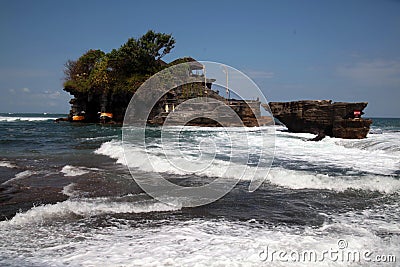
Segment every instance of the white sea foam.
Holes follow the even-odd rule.
[[[123,160],[124,156],[124,151],[122,145],[122,141],[116,140],[112,140],[102,144],[95,152],[96,154],[100,154],[105,155],[118,160],[117,162],[124,165],[125,161]]]
[[[23,171],[18,173],[12,178],[8,180],[1,184],[5,185],[11,183],[13,183],[19,180],[30,176],[34,174],[35,174],[35,172],[28,170]]]
[[[280,168],[273,168],[268,175],[267,179],[270,183],[292,189],[323,189],[332,190],[340,192],[350,189],[361,190],[378,191],[384,193],[389,193],[400,192],[400,180],[389,176],[378,176],[374,175],[358,176],[331,176],[327,174],[312,173],[304,171],[297,171]]]
[[[73,166],[69,165],[67,165],[63,167],[61,171],[66,176],[72,177],[73,176],[79,176],[90,172],[86,169],[87,168]]]
[[[400,137],[400,133],[397,137],[396,141],[392,141],[392,137],[386,141],[385,147],[390,147],[393,149],[364,149],[374,147],[373,145],[369,146],[365,144],[372,144],[377,142],[381,135],[375,135],[363,140],[346,140],[328,137],[318,142],[311,142],[306,140],[313,136],[309,134],[297,134],[282,132],[278,132],[276,143],[276,158],[283,159],[290,161],[308,162],[311,164],[347,169],[353,169],[357,171],[367,172],[375,174],[391,175],[400,169],[400,153],[396,151],[397,141]]]
[[[224,173],[227,167],[237,166],[243,171],[243,166],[248,163],[248,153],[259,154],[267,146],[272,142],[265,142],[265,135],[268,134],[268,129],[258,130],[244,128],[235,128],[227,130],[217,130],[214,128],[199,129],[191,127],[185,128],[180,134],[178,128],[170,127],[164,131],[162,139],[153,140],[153,142],[144,149],[139,141],[139,145],[125,143],[124,146],[121,141],[113,140],[102,144],[100,148],[95,151],[95,153],[106,155],[117,160],[116,162],[146,171],[167,172],[178,174],[198,173],[202,175],[212,175]],[[223,159],[231,156],[232,154],[234,159],[232,163]],[[151,161],[151,165],[145,164]],[[273,151],[270,152],[271,159]]]
[[[293,189],[324,189],[338,191],[344,191],[348,189],[376,191],[384,193],[400,192],[400,180],[390,174],[398,168],[399,158],[381,151],[372,152],[356,148],[348,148],[336,143],[338,139],[328,138],[323,142],[309,142],[302,139],[313,135],[284,133],[285,137],[281,137],[277,141],[277,157],[303,161],[324,166],[340,168],[347,168],[346,175],[332,175],[328,173],[294,170],[290,170],[279,167],[273,167],[266,180],[273,184]],[[176,163],[181,155],[168,154],[168,159],[161,153],[158,146],[145,150],[133,145],[125,147],[125,155],[121,141],[115,140],[103,143],[96,153],[103,154],[115,159],[120,163],[126,165],[125,158],[126,156],[131,168],[135,168],[141,171],[149,172],[170,173],[181,175],[188,173],[171,163]],[[199,175],[247,180],[253,180],[255,168],[250,166],[244,173],[246,165],[215,159],[210,165],[200,172],[193,172]],[[265,167],[261,166],[258,170],[258,177],[265,177],[268,173],[268,163]],[[198,163],[195,161],[186,163],[185,169],[198,169]],[[188,151],[196,152],[190,143],[182,143],[181,147]],[[257,147],[257,138],[249,139],[252,147]],[[364,171],[363,175],[350,175],[354,172],[356,174],[360,171]],[[145,164],[147,156],[152,165]],[[293,139],[288,139],[286,135],[291,135]],[[379,158],[376,153],[384,155]]]
[[[368,137],[369,138],[357,140],[337,139],[336,144],[344,146],[348,148],[352,148],[366,150],[374,152],[375,151],[380,151],[383,153],[394,155],[400,157],[400,132],[383,132],[380,134],[369,134]]]
[[[109,136],[101,136],[93,137],[81,138],[81,140],[89,141],[94,140],[103,140],[107,139],[118,138],[118,135],[111,135]]]
[[[8,161],[0,161],[0,167],[11,168],[16,168],[18,167],[14,164]]]
[[[179,210],[180,207],[168,205],[163,203],[152,201],[131,202],[115,201],[113,199],[104,197],[105,198],[83,199],[67,200],[63,202],[38,206],[32,208],[26,212],[16,214],[11,220],[0,222],[0,226],[13,225],[21,225],[33,223],[42,223],[49,222],[53,219],[66,217],[72,215],[76,215],[86,217],[103,214],[132,213],[138,213],[157,212]]]
[[[32,117],[14,116],[0,116],[0,122],[9,122],[26,121],[46,121],[58,119],[55,117]]]
[[[233,266],[261,266],[265,265],[282,266],[287,266],[288,262],[280,261],[275,254],[275,261],[271,262],[271,253],[266,262],[262,262],[266,249],[279,251],[294,252],[315,251],[321,260],[322,255],[325,250],[339,250],[337,240],[341,239],[348,243],[348,251],[359,251],[370,250],[374,255],[381,254],[396,254],[400,249],[400,238],[395,235],[386,239],[379,238],[374,232],[375,228],[364,224],[358,224],[368,216],[363,215],[353,218],[332,217],[334,224],[325,225],[320,228],[309,228],[303,229],[284,227],[269,227],[252,220],[248,222],[208,221],[197,219],[182,222],[164,223],[156,227],[132,227],[122,221],[111,226],[100,228],[91,228],[81,225],[66,229],[57,227],[33,229],[26,227],[19,228],[21,232],[18,236],[12,238],[13,243],[20,249],[20,256],[26,253],[33,262],[39,265],[60,266],[66,265],[79,266]],[[309,261],[293,263],[297,266],[338,266],[352,264],[352,262],[333,261],[326,257],[325,261],[313,262]],[[79,239],[66,233],[81,232]],[[10,235],[5,235],[6,239],[0,242],[11,242]],[[34,240],[34,246],[28,245]],[[361,265],[368,264],[361,261]],[[385,266],[394,266],[387,263]]]
[[[184,166],[179,166],[179,161],[183,155],[178,155],[174,158],[175,154],[167,152],[167,157],[159,152],[159,148],[147,149],[147,152],[143,149],[133,146],[125,146],[125,155],[122,146],[122,142],[113,140],[109,142],[103,143],[99,149],[97,149],[95,153],[106,155],[112,158],[117,159],[117,163],[126,165],[128,161],[130,168],[146,172],[168,173],[181,175],[190,174],[194,174],[212,177],[220,177],[249,180],[252,180],[251,172],[246,172],[242,165],[231,162],[209,158],[201,162],[197,160],[190,161],[186,161]]]
[[[74,197],[79,196],[80,192],[76,190],[75,189],[76,185],[75,183],[71,183],[71,184],[64,186],[62,192],[63,194],[68,196],[70,197]]]
[[[95,168],[80,167],[69,165],[65,165],[61,170],[65,177],[66,176],[70,177],[83,175],[88,173],[91,171],[98,171],[101,169]]]

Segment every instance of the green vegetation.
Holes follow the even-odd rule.
[[[64,90],[72,94],[81,93],[91,93],[93,94],[133,92],[147,79],[152,75],[164,68],[169,66],[160,59],[170,52],[174,48],[175,40],[170,34],[156,33],[151,30],[138,39],[131,38],[118,49],[114,49],[107,54],[100,50],[89,50],[77,60],[68,60],[65,65],[65,75]]]

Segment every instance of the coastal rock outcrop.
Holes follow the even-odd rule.
[[[267,120],[271,117],[261,117],[260,106],[260,101],[256,100],[244,100],[226,99],[217,94],[219,93],[211,89],[211,83],[194,83],[176,87],[160,98],[153,108],[149,115],[147,123],[153,125],[163,125],[167,117],[171,114],[170,122],[177,125],[206,126],[210,127],[219,126],[240,126],[242,125],[250,127],[259,126],[260,123],[267,124],[272,123],[272,120]],[[107,109],[113,116],[109,123],[122,123],[130,100],[133,94],[118,94],[116,93],[108,97],[101,95],[74,94],[74,98],[70,101],[71,107],[69,117],[65,119],[61,118],[56,120],[56,122],[66,120],[73,121],[74,114],[82,114],[82,119],[78,122],[88,122],[95,123],[102,122],[99,116],[103,106],[107,106]],[[217,108],[221,103],[225,103],[238,117],[239,121],[234,122],[232,116],[225,115],[224,110]],[[192,104],[185,104],[183,110],[177,108],[182,104],[191,99],[197,101],[188,101]],[[187,119],[191,117],[198,117],[194,120]]]
[[[239,124],[247,126],[257,126],[273,122],[272,118],[267,116],[260,116],[260,100],[246,100],[226,99],[219,94],[219,90],[212,90],[212,83],[216,80],[207,78],[205,66],[190,57],[179,58],[169,63],[164,62],[162,58],[174,48],[175,40],[171,34],[159,33],[150,30],[138,39],[130,38],[119,48],[106,53],[98,49],[90,49],[76,60],[68,60],[65,64],[64,90],[73,96],[70,102],[71,108],[68,118],[58,118],[56,122],[68,120],[72,122],[85,123],[102,123],[119,124],[123,122],[129,106],[133,106],[128,113],[128,118],[153,125],[163,125],[169,115],[170,121],[178,124],[205,126],[235,126]],[[213,104],[213,99],[230,107],[229,111],[232,116],[228,116]],[[183,112],[178,106],[196,98],[200,100],[187,107],[187,111]],[[228,85],[228,71],[226,77]],[[231,121],[234,116],[236,121]],[[153,106],[147,108],[147,104]]]
[[[179,85],[162,94],[152,108],[147,118],[136,117],[132,120],[146,120],[149,125],[163,125],[168,116],[170,123],[177,125],[206,126],[246,126],[251,127],[272,123],[272,118],[260,115],[260,100],[247,100],[227,99],[220,95],[218,90],[213,90],[212,85],[215,80],[210,78],[204,79],[204,75],[195,72],[203,70],[204,66],[191,58],[181,58],[163,66],[174,66],[180,63],[191,63],[181,68],[184,72],[179,74],[190,82]],[[83,91],[66,85],[64,89],[75,97],[70,101],[71,109],[67,120],[71,121],[95,123],[122,123],[129,104],[137,89],[115,91],[101,90],[93,90]],[[138,93],[132,106],[139,106],[143,103],[150,103],[154,93],[165,85],[170,80],[162,76],[158,76],[150,82]],[[229,109],[221,109],[222,102]],[[144,84],[144,80],[136,85]],[[64,120],[60,118],[56,122]]]
[[[301,100],[303,101],[281,102],[270,102],[269,106],[274,117],[284,124],[290,132],[303,132],[316,134],[321,137],[328,136],[349,139],[361,139],[367,137],[372,120],[360,118],[363,112],[368,103],[366,102],[351,103],[345,102],[333,102],[330,100]],[[320,137],[315,140],[320,140]]]

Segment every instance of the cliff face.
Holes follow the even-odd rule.
[[[124,118],[125,112],[133,93],[127,92],[123,92],[110,94],[104,93],[91,93],[69,92],[75,97],[70,100],[71,108],[68,119],[72,121],[74,115],[82,114],[83,112],[85,118],[82,122],[96,123],[100,121],[100,112],[109,112],[113,114],[113,118],[112,118],[114,122],[122,122]]]
[[[66,65],[66,79],[63,89],[75,97],[70,101],[71,109],[67,120],[77,122],[100,123],[122,123],[131,99],[136,94],[138,103],[153,103],[153,95],[158,97],[147,119],[135,116],[142,121],[146,120],[148,124],[162,125],[171,114],[174,122],[179,125],[218,126],[224,125],[231,126],[257,126],[261,123],[266,124],[271,123],[272,119],[264,118],[261,122],[260,101],[254,101],[226,99],[218,94],[220,93],[211,89],[214,79],[205,79],[202,73],[204,66],[192,58],[180,58],[168,64],[161,60],[150,59],[155,56],[145,54],[145,58],[150,57],[147,61],[152,64],[138,64],[137,54],[131,54],[137,47],[129,47],[135,44],[135,40],[130,40],[127,44],[107,55],[98,50],[90,50],[76,61],[69,61]],[[166,68],[175,66],[181,63],[189,63],[178,69],[172,67],[174,73],[166,71],[157,76],[152,75]],[[145,91],[139,89],[152,76],[151,84],[145,85]],[[230,109],[222,111],[220,106],[215,101],[230,107]],[[163,90],[160,95],[156,92],[164,88],[173,88],[167,92]],[[182,104],[191,102],[191,105],[185,105],[186,111],[182,107],[174,110]],[[184,84],[170,82],[183,78]],[[171,77],[178,74],[183,77]],[[229,116],[225,113],[232,111]],[[197,97],[199,101],[193,102]]]
[[[274,117],[281,121],[291,132],[304,132],[341,138],[352,139],[360,139],[365,138],[369,131],[372,120],[361,118],[362,112],[368,103],[364,102],[355,103],[339,102],[332,103],[332,100],[303,100],[305,101],[281,102],[270,102],[269,105]]]
[[[211,89],[211,82],[209,83],[196,83],[179,86],[171,90],[160,99],[153,108],[148,119],[148,123],[154,125],[163,125],[167,117],[171,114],[170,122],[179,125],[185,124],[195,126],[241,126],[242,124],[250,127],[255,126],[259,126],[260,112],[260,101],[242,100],[227,100]],[[134,93],[123,92],[110,94],[101,93],[97,94],[91,94],[75,92],[69,92],[75,96],[70,102],[71,108],[68,120],[73,121],[73,117],[79,114],[83,114],[84,119],[79,121],[94,123],[101,122],[100,117],[101,112],[107,111],[113,115],[111,122],[119,123],[123,122],[126,110]],[[216,108],[220,105],[216,101],[220,103],[224,103],[234,112],[230,116],[226,114],[229,110],[223,110]],[[186,104],[183,108],[179,109],[179,105],[191,99],[198,99],[198,101],[190,101],[190,105]],[[241,121],[234,120],[235,113]],[[193,120],[187,119],[196,116],[199,118]]]

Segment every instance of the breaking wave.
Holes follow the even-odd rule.
[[[120,199],[113,199],[103,197],[105,198],[82,199],[68,200],[54,204],[50,204],[34,207],[29,210],[28,211],[16,214],[11,220],[0,222],[0,225],[21,225],[33,223],[46,223],[58,218],[63,218],[71,216],[76,216],[87,217],[97,215],[106,214],[129,213],[137,213],[160,212],[179,210],[179,207],[153,201],[146,201],[134,202],[124,201]]]
[[[61,171],[64,175],[70,177],[83,175],[88,173],[91,171],[98,171],[101,169],[95,168],[79,167],[75,166],[67,165],[63,167]]]
[[[292,160],[300,160],[302,165],[306,162],[346,169],[353,169],[355,175],[351,175],[352,171],[347,171],[348,175],[337,175],[318,173],[307,170],[292,170],[281,167],[273,167],[268,174],[269,169],[265,168],[264,173],[267,177],[267,181],[272,184],[292,189],[326,189],[340,192],[350,189],[359,190],[378,191],[384,193],[391,193],[400,191],[400,181],[397,176],[392,173],[399,169],[399,159],[392,155],[384,155],[379,159],[376,154],[357,148],[349,148],[337,143],[338,139],[330,138],[323,142],[308,142],[301,138],[309,136],[305,134],[294,134],[284,133],[284,135],[292,135],[295,139],[290,141],[282,139],[277,141],[276,157],[280,159],[285,158]],[[133,146],[128,147],[125,155],[121,140],[113,140],[103,143],[94,153],[105,155],[117,160],[117,163],[126,165],[125,157],[134,157],[128,161],[135,166],[128,166],[142,171],[149,172],[170,173],[178,175],[187,174],[171,165],[167,159],[155,151],[159,148],[146,150]],[[211,177],[221,177],[229,168],[229,178],[247,180],[252,180],[251,173],[242,174],[245,166],[222,160],[214,160],[212,166],[199,174]],[[142,165],[144,157],[149,157],[153,166]],[[362,158],[366,162],[360,162]]]
[[[25,170],[25,171],[18,173],[12,178],[8,180],[3,183],[2,184],[2,185],[6,185],[10,183],[12,183],[21,179],[31,176],[35,174],[36,173],[29,170]]]
[[[14,116],[0,116],[0,122],[11,122],[28,121],[32,122],[39,121],[51,121],[57,119],[56,117],[32,117]]]
[[[14,164],[8,161],[0,161],[0,167],[11,168],[16,168],[19,167]]]

